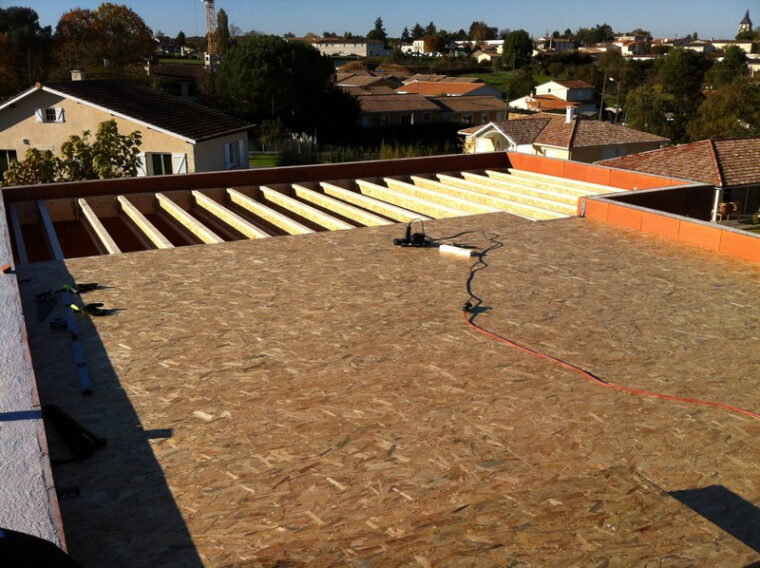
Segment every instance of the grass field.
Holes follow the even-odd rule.
[[[279,158],[278,154],[269,154],[258,153],[249,155],[249,163],[250,167],[275,167],[279,165]]]

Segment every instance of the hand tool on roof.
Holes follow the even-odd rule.
[[[85,304],[81,307],[72,303],[70,306],[73,312],[76,314],[94,316],[102,316],[114,314],[116,310],[110,309],[103,309],[104,304],[100,302],[95,303],[91,303]]]

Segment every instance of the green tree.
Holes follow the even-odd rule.
[[[411,32],[411,39],[414,40],[424,39],[425,35],[425,29],[417,22],[413,28]]]
[[[180,47],[182,47],[186,45],[186,37],[185,33],[181,30],[180,30],[175,39],[175,44]]]
[[[0,8],[0,78],[0,99],[15,93],[32,85],[35,81],[46,79],[50,65],[51,45],[51,28],[48,26],[44,28],[40,26],[37,13],[30,8],[18,7],[10,7],[6,9]]]
[[[661,59],[660,70],[663,85],[666,91],[675,96],[676,110],[687,117],[693,114],[703,97],[701,93],[703,81],[706,73],[710,68],[711,62],[706,55],[694,51],[677,48],[668,53],[665,57]]]
[[[725,86],[710,94],[699,107],[695,117],[688,123],[687,130],[690,139],[694,141],[709,138],[731,138],[755,136],[760,135],[760,85],[744,80],[739,80]]]
[[[629,92],[625,100],[626,125],[634,129],[666,137],[671,137],[671,130],[668,124],[668,97],[659,85],[654,86],[645,84],[635,88]]]
[[[533,48],[533,43],[531,38],[527,31],[520,29],[508,33],[504,40],[503,53],[502,57],[505,66],[509,68],[513,67],[518,68],[524,67],[530,65]]]
[[[353,125],[358,117],[358,107],[355,99],[343,95],[333,84],[334,64],[330,58],[322,55],[312,46],[304,42],[290,41],[271,35],[243,37],[223,61],[217,73],[217,91],[225,98],[230,112],[243,115],[255,122],[278,119],[291,131],[310,133],[317,127],[323,135],[327,135],[329,122],[334,120],[336,132],[346,122]],[[344,111],[336,112],[335,100],[344,105]],[[331,106],[330,113],[324,109]]]
[[[706,80],[713,88],[719,88],[741,79],[748,73],[747,57],[744,51],[736,45],[732,45],[726,49],[722,61],[716,61],[707,75]]]
[[[215,32],[215,37],[217,49],[220,55],[225,55],[230,47],[230,36],[228,18],[226,13],[223,9],[219,9],[217,16],[217,22]]]
[[[405,26],[402,31],[400,38],[401,42],[404,43],[409,43],[411,39],[411,36],[408,27]]]
[[[437,34],[438,32],[437,28],[433,21],[431,21],[425,29],[425,37],[431,36]]]
[[[484,21],[475,21],[471,23],[468,34],[468,39],[475,41],[484,41],[496,39],[498,34],[497,28],[488,26]]]
[[[52,151],[48,150],[41,151],[35,148],[30,148],[26,153],[24,160],[20,162],[16,161],[12,161],[8,170],[6,170],[3,176],[2,186],[28,185],[46,183],[50,183],[58,181],[58,163]]]
[[[119,134],[115,119],[99,123],[94,141],[90,141],[90,131],[85,131],[81,136],[72,135],[61,146],[61,156],[54,156],[50,150],[41,151],[35,148],[29,149],[23,161],[13,163],[3,176],[3,185],[7,186],[94,179],[105,179],[136,176],[139,162],[139,147],[142,141],[140,132],[136,131],[126,135]]]
[[[519,69],[507,79],[505,87],[507,98],[511,100],[524,96],[529,94],[536,85],[536,82],[533,77],[532,73],[525,69]]]
[[[367,39],[381,41],[385,43],[387,39],[386,31],[384,27],[382,18],[378,17],[375,21],[374,28],[366,35]]]

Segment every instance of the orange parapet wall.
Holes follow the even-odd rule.
[[[623,170],[597,165],[513,152],[507,153],[512,168],[586,182],[615,187],[625,190],[636,190],[683,185],[687,185],[688,181],[637,172]]]
[[[735,229],[667,213],[663,213],[626,204],[616,203],[605,198],[592,197],[583,199],[582,207],[585,217],[658,235],[673,240],[693,245],[705,249],[755,262],[760,262],[760,236]]]

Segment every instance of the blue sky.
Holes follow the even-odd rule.
[[[697,31],[701,38],[733,38],[747,8],[756,28],[760,24],[760,2],[756,0],[621,0],[610,2],[595,0],[542,0],[530,2],[523,0],[479,0],[475,2],[440,0],[266,0],[217,0],[216,7],[225,9],[231,23],[246,31],[253,30],[277,34],[292,32],[300,36],[310,32],[320,34],[324,31],[365,33],[372,28],[377,17],[382,17],[387,31],[391,36],[399,36],[404,26],[412,27],[417,21],[425,27],[432,19],[438,27],[452,31],[462,28],[467,29],[472,21],[483,20],[490,26],[499,28],[524,29],[537,36],[553,30],[575,29],[607,23],[620,33],[639,27],[650,30],[655,36],[676,37]],[[116,3],[125,3],[142,17],[152,29],[173,36],[182,29],[187,35],[205,35],[205,9],[201,0],[136,0],[124,2],[112,0]],[[0,0],[0,6],[26,6],[36,10],[43,25],[55,26],[62,13],[75,7],[96,9],[102,1],[78,0]]]

